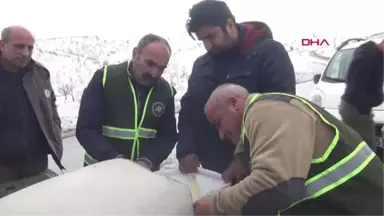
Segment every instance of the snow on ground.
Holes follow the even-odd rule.
[[[79,102],[74,102],[69,97],[66,101],[63,96],[59,96],[61,97],[57,97],[57,101],[56,102],[58,110],[58,112],[62,122],[62,129],[63,133],[67,133],[74,130],[75,128],[78,114],[79,106]]]
[[[336,50],[332,47],[327,47],[329,48],[325,48],[318,50],[316,50],[316,53],[321,56],[325,57],[330,58],[332,57]]]

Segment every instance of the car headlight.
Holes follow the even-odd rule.
[[[310,101],[321,107],[323,107],[323,98],[320,94],[316,94],[311,97]]]

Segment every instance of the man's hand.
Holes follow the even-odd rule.
[[[384,125],[381,129],[381,134],[384,139]]]
[[[206,196],[198,200],[194,203],[194,209],[195,215],[214,215],[213,202],[213,197],[211,196]]]
[[[384,52],[384,39],[382,42],[377,45],[378,49],[383,52]]]
[[[190,155],[186,155],[183,159],[180,160],[179,164],[179,168],[182,173],[196,173],[197,171],[197,169],[200,165],[199,159],[198,159],[197,155],[193,154],[188,154]]]
[[[135,162],[145,168],[150,170],[152,169],[152,165],[151,162],[147,159],[140,158]]]
[[[243,179],[245,176],[246,175],[244,171],[240,165],[237,162],[233,161],[229,166],[222,174],[222,179],[227,183],[236,183]]]
[[[115,157],[118,158],[125,159],[124,155],[120,154],[119,154]]]

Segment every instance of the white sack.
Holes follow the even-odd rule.
[[[122,159],[114,159],[86,167],[36,184],[0,199],[0,215],[10,215],[14,214],[23,215],[126,215],[193,215],[193,203],[191,193],[187,185],[181,183],[176,181],[171,178],[156,174],[151,172],[131,161]]]
[[[198,173],[194,174],[182,174],[178,169],[166,170],[161,170],[157,172],[157,173],[174,179],[187,185],[191,192],[193,197],[194,201],[206,195],[217,192],[220,189],[230,185],[225,183],[221,177],[221,174],[202,168],[198,168]]]

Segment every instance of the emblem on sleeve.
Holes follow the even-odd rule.
[[[50,98],[51,94],[51,91],[49,89],[45,89],[44,91],[44,95],[45,93],[46,98]]]
[[[164,113],[165,109],[165,105],[163,103],[159,102],[154,102],[156,103],[153,103],[152,107],[152,111],[153,115],[156,115],[154,116],[159,117]]]

